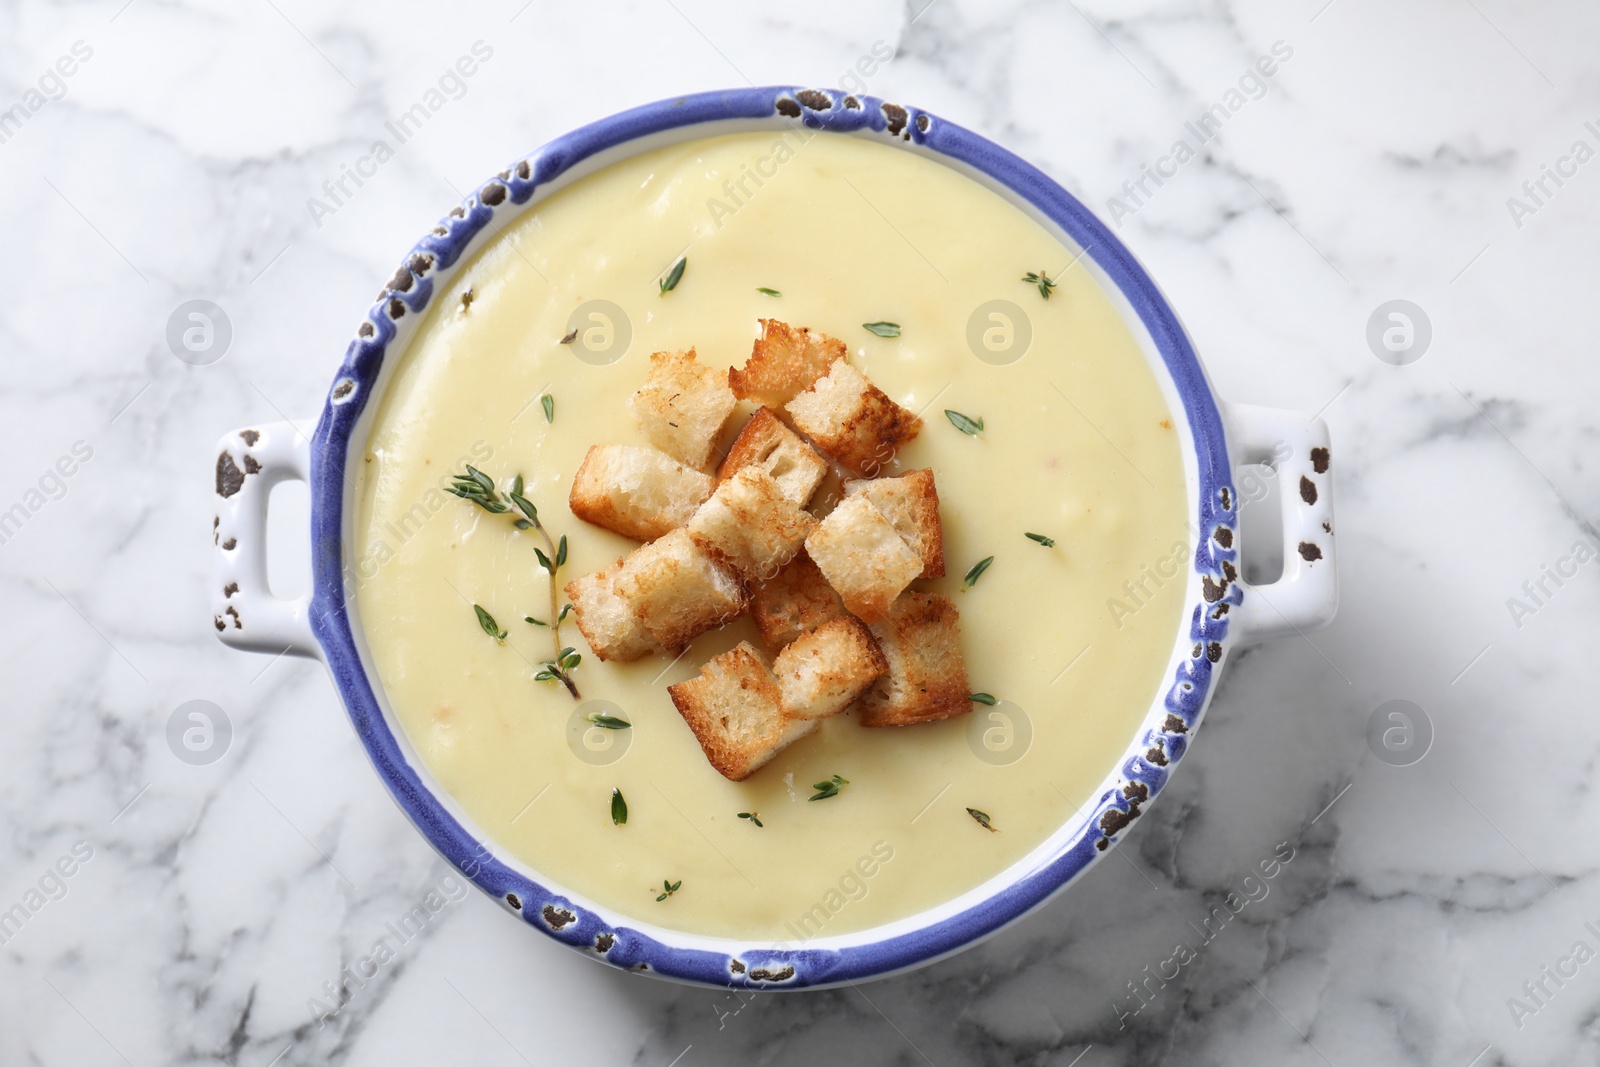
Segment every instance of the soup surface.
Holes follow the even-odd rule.
[[[1161,684],[1179,625],[1189,537],[1180,446],[1155,377],[1105,292],[1069,250],[1015,207],[944,165],[861,137],[772,132],[723,136],[650,152],[574,182],[509,227],[437,294],[379,407],[365,453],[354,465],[354,567],[360,625],[390,704],[427,769],[496,846],[573,893],[643,921],[697,933],[796,943],[894,921],[953,898],[1016,863],[1084,805],[1126,748]],[[441,490],[469,462],[505,485],[520,472],[548,530],[571,545],[560,582],[611,564],[635,545],[576,519],[566,507],[571,479],[590,444],[645,444],[625,407],[656,350],[696,347],[701,361],[721,368],[747,359],[760,317],[776,317],[845,339],[855,365],[926,424],[890,470],[932,467],[941,500],[948,578],[913,583],[957,603],[970,686],[1001,701],[941,724],[867,730],[847,711],[740,783],[727,782],[708,763],[665,689],[741,639],[761,647],[748,618],[698,638],[681,658],[602,664],[568,618],[561,633],[584,657],[574,676],[585,701],[607,700],[632,730],[587,729],[563,687],[531,678],[551,652],[550,632],[522,620],[549,617],[548,588],[529,534]],[[481,630],[472,605],[483,605],[511,635],[500,645]],[[849,781],[836,797],[812,802],[810,785],[838,774]],[[984,421],[981,436],[959,431],[944,409]],[[662,294],[659,283],[680,255],[688,260],[678,285]],[[1057,283],[1047,299],[1021,276],[1042,270]],[[626,798],[627,823],[612,824],[612,789]],[[995,560],[970,589],[962,576],[989,555]],[[900,324],[897,339],[863,329],[877,321]],[[752,409],[744,403],[727,427],[730,438]],[[659,902],[664,879],[681,887]]]

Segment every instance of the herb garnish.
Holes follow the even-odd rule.
[[[1044,547],[1049,548],[1054,547],[1056,543],[1054,539],[1042,534],[1027,532],[1024,536],[1038,543]]]
[[[553,424],[555,408],[555,402],[552,396],[546,394],[541,397],[541,405],[547,418],[547,424]]]
[[[569,602],[563,606],[557,617],[557,622],[558,624],[565,619],[568,614],[573,610],[573,605]]]
[[[944,413],[952,424],[964,433],[975,436],[981,434],[985,428],[984,421],[981,416],[975,420],[957,411],[946,409]]]
[[[972,588],[994,561],[995,557],[991,555],[977,562],[966,574],[964,578],[964,588]]]
[[[536,626],[546,627],[550,624],[531,616],[524,616],[525,623],[526,622]]]
[[[501,644],[508,635],[507,631],[501,629],[492,615],[482,607],[474,602],[473,607],[480,626],[486,634],[492,637]]]
[[[610,807],[611,819],[614,825],[621,825],[626,824],[628,817],[628,810],[626,802],[618,788],[614,788],[612,793]]]
[[[901,328],[899,324],[885,321],[880,321],[869,323],[863,323],[863,328],[880,337],[887,338],[898,338],[901,334]]]
[[[676,288],[685,273],[687,256],[678,258],[665,277],[659,281],[659,295],[663,296],[668,292]]]
[[[736,817],[748,820],[758,827],[765,827],[760,819],[758,812],[739,812]]]
[[[997,698],[990,693],[970,693],[968,699],[973,702],[990,706],[994,706],[998,703]]]
[[[578,328],[575,327],[558,342],[563,345],[571,345],[576,339],[579,332]]]
[[[813,789],[817,790],[816,794],[807,799],[811,801],[827,799],[838,795],[842,786],[849,784],[847,780],[834,773],[830,779],[813,784]]]
[[[460,303],[460,309],[464,312],[468,310],[475,298],[475,294],[473,288],[469,287],[461,294]]]
[[[595,726],[606,729],[615,730],[631,729],[631,722],[600,712],[596,712],[586,717],[589,722]]]
[[[975,808],[967,807],[966,811],[977,823],[985,829],[993,833],[999,832],[997,828],[992,825],[990,816],[986,813]]]
[[[1038,289],[1042,297],[1046,300],[1050,299],[1052,289],[1058,284],[1053,280],[1049,279],[1043,270],[1036,272],[1028,272],[1021,280],[1027,283],[1034,284]]]
[[[782,293],[778,290],[766,287],[757,287],[756,291],[765,295],[773,297],[781,297]]]
[[[656,898],[657,903],[663,901],[678,891],[681,887],[681,880],[674,882],[669,882],[663,879],[663,891]]]
[[[549,575],[550,614],[555,621],[551,626],[552,647],[557,652],[535,676],[535,680],[560,680],[575,700],[581,698],[570,672],[581,660],[573,649],[562,646],[560,629],[566,610],[558,611],[559,599],[555,573],[566,560],[567,544],[565,535],[561,536],[559,549],[539,521],[536,507],[523,494],[524,482],[520,473],[514,477],[509,490],[503,493],[497,490],[493,478],[468,464],[464,474],[453,475],[447,491],[481,508],[488,513],[509,515],[518,530],[536,530],[546,548],[533,547],[537,558]],[[480,621],[486,632],[499,633],[499,627],[479,607]],[[531,616],[524,616],[529,621],[538,624]]]
[[[570,673],[581,661],[581,655],[570,646],[559,649],[556,659],[542,662],[541,668],[534,676],[535,681],[560,680],[570,685]]]

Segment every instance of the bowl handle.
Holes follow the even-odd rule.
[[[228,646],[243,650],[318,658],[321,651],[309,623],[309,595],[290,600],[275,597],[268,588],[266,561],[266,522],[268,497],[275,484],[290,479],[309,480],[310,442],[289,421],[239,429],[223,436],[217,446],[212,590],[213,622],[220,640]]]
[[[1244,598],[1233,616],[1239,643],[1247,644],[1304,633],[1327,625],[1337,612],[1338,596],[1329,433],[1325,421],[1297,413],[1246,405],[1230,405],[1228,411],[1234,465],[1268,463],[1275,467],[1281,491],[1284,564],[1282,576],[1272,584],[1254,585],[1239,579]],[[1249,548],[1241,542],[1241,557]]]

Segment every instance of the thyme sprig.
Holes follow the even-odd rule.
[[[764,827],[758,812],[741,812],[736,814],[738,818],[748,820],[758,827]]]
[[[843,786],[849,784],[848,780],[835,773],[830,779],[813,784],[813,789],[818,791],[808,799],[812,801],[816,801],[831,798],[837,796]]]
[[[992,833],[998,833],[999,829],[992,825],[991,818],[988,814],[982,811],[968,806],[965,811],[981,826]]]
[[[1022,281],[1035,285],[1038,289],[1043,299],[1050,300],[1051,292],[1056,286],[1057,282],[1050,279],[1043,270],[1036,272],[1029,272],[1022,277]]]
[[[539,520],[536,507],[524,495],[524,482],[520,473],[514,477],[508,490],[500,491],[490,476],[470,465],[466,465],[464,474],[454,475],[447,491],[482,508],[486,513],[511,516],[515,527],[520,530],[533,529],[543,541],[544,548],[534,545],[535,555],[548,575],[550,616],[554,621],[549,627],[555,656],[543,663],[534,680],[559,680],[576,701],[580,696],[571,673],[582,659],[572,648],[563,645],[561,639],[561,623],[567,611],[560,607],[556,574],[567,558],[567,540],[563,534],[557,546]],[[488,613],[479,608],[479,620],[485,631],[500,640],[504,640],[504,634]]]
[[[1054,539],[1046,535],[1030,532],[1026,532],[1025,537],[1036,542],[1046,548],[1050,548],[1054,547],[1056,543]]]
[[[681,879],[674,882],[670,882],[664,879],[662,884],[664,890],[655,898],[657,902],[661,902],[677,892],[681,887],[682,883]]]

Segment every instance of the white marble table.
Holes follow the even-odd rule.
[[[872,1064],[1565,1065],[1600,1060],[1600,857],[1593,675],[1600,570],[1564,557],[1595,537],[1596,359],[1600,150],[1600,8],[1579,2],[1307,0],[1226,5],[824,1],[767,10],[698,0],[460,5],[90,0],[0,7],[0,106],[25,105],[0,125],[0,215],[5,221],[0,510],[24,506],[0,545],[5,708],[0,715],[0,906],[40,904],[0,945],[0,1064]],[[370,772],[321,666],[228,653],[215,642],[206,606],[210,446],[223,429],[316,411],[354,320],[409,242],[466,188],[548,137],[619,108],[681,91],[754,82],[831,85],[878,41],[896,51],[868,88],[971,125],[1035,161],[1110,218],[1170,293],[1229,399],[1326,413],[1338,447],[1343,609],[1332,629],[1240,655],[1181,774],[1122,849],[1039,915],[950,962],[857,990],[736,1001],[595,967],[514,924],[476,892],[452,902],[324,1026],[306,1007],[446,873]],[[1145,1001],[1130,993],[1261,858],[1293,848],[1285,874]],[[331,185],[477,41],[493,53],[361,187],[333,201]],[[227,357],[206,367],[175,360],[164,335],[170,313],[189,298],[215,301],[233,324]],[[235,735],[220,762],[194,767],[175,759],[164,734],[173,708],[197,698],[225,708]],[[1413,300],[1431,321],[1432,345],[1414,365],[1389,366],[1367,344],[1368,317],[1390,299]],[[1413,701],[1432,723],[1432,750],[1409,767],[1380,761],[1366,739],[1370,716],[1389,700]],[[1161,161],[1276,43],[1290,53],[1189,161]],[[277,579],[302,584],[306,560],[279,553]],[[284,529],[304,519],[304,496],[281,500]],[[1173,175],[1131,197],[1146,164]]]

